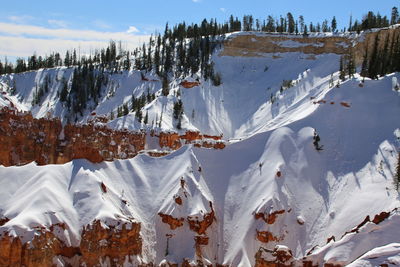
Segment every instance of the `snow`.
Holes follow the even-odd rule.
[[[164,157],[154,158],[141,154],[131,159],[93,164],[85,160],[77,160],[61,165],[36,166],[35,162],[24,166],[0,167],[0,215],[11,219],[0,229],[22,237],[25,243],[34,235],[36,226],[64,222],[70,227],[57,233],[67,244],[76,245],[80,242],[80,230],[96,218],[111,225],[116,220],[140,222],[144,248],[142,257],[145,262],[179,262],[184,258],[195,259],[194,236],[187,223],[174,231],[156,214],[165,213],[176,218],[199,217],[211,211],[209,201],[213,203],[216,220],[208,230],[209,244],[202,249],[205,260],[235,266],[253,266],[255,254],[261,246],[271,250],[278,244],[280,249],[290,249],[295,257],[301,258],[317,245],[312,254],[315,260],[359,266],[373,266],[384,261],[399,265],[399,212],[395,210],[389,218],[377,225],[369,222],[356,233],[345,234],[362,222],[368,214],[371,218],[383,211],[393,211],[400,203],[393,181],[400,144],[400,95],[393,90],[400,76],[399,72],[376,80],[366,79],[364,85],[360,87],[361,77],[345,81],[338,88],[329,86],[331,76],[337,84],[339,55],[323,54],[311,59],[302,53],[268,54],[257,57],[221,57],[216,52],[213,56],[216,71],[221,73],[223,83],[219,87],[201,79],[199,86],[189,89],[181,88],[178,81],[172,81],[170,95],[160,96],[161,84],[152,73],[145,74],[149,81],[142,81],[139,71],[124,72],[110,75],[110,82],[102,88],[103,94],[98,105],[78,120],[85,122],[92,111],[99,115],[106,115],[124,102],[149,91],[157,95],[156,99],[145,106],[143,111],[148,111],[150,126],[145,126],[137,121],[133,112],[110,121],[107,125],[113,128],[139,129],[153,126],[157,130],[176,130],[172,114],[175,92],[180,88],[185,114],[182,123],[184,129],[198,130],[205,134],[223,135],[231,143],[223,150],[200,149],[188,144]],[[62,103],[56,101],[56,91],[60,89],[60,82],[52,82],[50,92],[43,97],[43,105],[32,107],[31,103],[35,81],[39,85],[46,75],[69,79],[73,69],[58,68],[0,77],[1,90],[0,106],[10,105],[10,100],[24,110],[30,110],[36,118],[49,112],[64,119],[66,114]],[[279,237],[279,242],[261,243],[255,238],[256,230],[270,232]],[[256,220],[254,215],[259,212],[268,214],[282,210],[274,224],[268,225],[262,220]],[[146,149],[158,150],[157,141],[148,134]],[[314,132],[318,133],[323,150],[318,152],[313,145]],[[7,86],[15,81],[18,93],[11,97]],[[280,92],[283,80],[293,80],[293,86]],[[169,240],[168,255],[165,259],[167,235],[173,235]],[[174,203],[177,196],[181,197],[183,202],[181,206]],[[56,265],[63,265],[63,259],[53,259]],[[155,126],[162,114],[161,127]],[[102,183],[108,188],[106,194],[101,188]],[[326,242],[333,235],[336,241]],[[275,99],[273,104],[270,100],[271,94]],[[349,103],[348,108],[340,103]]]
[[[215,71],[221,73],[222,79],[222,85],[216,87],[212,85],[210,80],[206,81],[200,78],[200,85],[189,89],[181,88],[178,81],[170,82],[171,92],[167,97],[161,96],[161,83],[153,73],[144,74],[149,81],[142,81],[140,71],[125,71],[108,75],[109,82],[102,88],[102,95],[97,106],[90,101],[88,105],[89,109],[81,116],[76,117],[78,122],[86,122],[91,119],[93,111],[98,116],[109,116],[112,111],[116,117],[118,107],[125,103],[130,103],[132,96],[138,97],[148,92],[156,94],[156,99],[144,107],[142,111],[143,116],[148,112],[148,126],[138,122],[135,116],[135,112],[131,112],[127,115],[110,121],[107,125],[113,128],[120,129],[125,128],[130,130],[149,129],[156,129],[177,131],[176,127],[177,121],[172,117],[173,105],[177,100],[176,93],[179,89],[185,112],[182,121],[183,131],[190,130],[218,136],[222,134],[225,140],[246,138],[258,132],[283,126],[312,112],[316,107],[308,100],[310,96],[323,95],[329,90],[328,83],[331,74],[336,72],[340,56],[333,54],[327,54],[316,56],[314,60],[310,60],[309,56],[301,53],[266,54],[256,58],[226,57],[220,57],[217,52],[212,56],[215,63]],[[62,122],[75,121],[75,116],[69,116],[65,103],[59,102],[57,92],[61,90],[63,79],[71,84],[72,69],[62,68],[54,68],[20,74],[0,76],[0,83],[16,85],[16,101],[22,110],[30,110],[34,117],[43,117],[49,115],[61,118]],[[46,76],[51,77],[49,93],[44,94],[41,105],[32,106],[32,101],[36,88],[41,86]],[[283,80],[296,80],[297,84],[293,87],[279,93]],[[302,110],[302,113],[290,112],[292,117],[288,116],[288,112],[294,109]],[[270,102],[271,94],[278,100],[273,104]],[[187,77],[183,80],[194,81],[193,77]],[[162,118],[161,126],[158,124]],[[268,121],[269,125],[264,124]]]
[[[272,42],[282,47],[290,48],[299,47],[311,46],[318,47],[323,47],[324,45],[324,43],[314,43],[312,44],[308,43],[304,43],[298,42],[291,40],[284,40],[286,41]]]
[[[375,248],[365,254],[354,262],[348,265],[350,267],[370,267],[385,263],[389,265],[393,265],[400,266],[400,243],[392,243],[387,245],[380,247]]]
[[[310,114],[275,130],[266,131],[231,145],[223,150],[198,149],[188,145],[167,156],[160,158],[152,158],[142,154],[132,159],[92,164],[84,160],[78,160],[62,165],[37,166],[33,163],[18,167],[0,167],[0,209],[2,214],[11,220],[0,229],[22,236],[28,241],[35,225],[50,225],[59,222],[64,222],[71,226],[65,236],[70,244],[78,244],[80,228],[94,220],[113,221],[117,216],[128,221],[132,219],[141,223],[144,245],[150,251],[142,257],[159,262],[164,259],[166,241],[165,234],[173,234],[169,244],[170,254],[168,258],[177,262],[184,257],[194,258],[193,235],[187,224],[173,231],[156,216],[160,211],[178,218],[203,214],[210,211],[209,201],[213,202],[217,221],[208,231],[211,246],[205,250],[205,257],[212,261],[216,256],[222,263],[245,266],[254,264],[254,255],[260,245],[254,238],[255,230],[270,231],[283,237],[279,244],[289,247],[296,257],[300,257],[316,245],[323,246],[332,234],[339,241],[331,243],[315,254],[328,260],[335,259],[341,262],[349,262],[378,246],[396,242],[398,216],[394,215],[387,223],[377,228],[372,224],[363,231],[369,234],[354,234],[339,240],[342,235],[363,221],[366,215],[373,216],[383,211],[390,211],[399,205],[398,195],[393,188],[392,174],[395,170],[397,157],[396,137],[393,132],[399,132],[397,115],[400,111],[400,98],[391,88],[392,76],[378,81],[367,80],[363,88],[358,87],[358,81],[349,81],[328,91],[323,98],[329,100],[327,104],[313,105],[314,109]],[[285,215],[278,215],[278,224],[267,225],[261,220],[255,220],[254,212],[270,212],[285,209]],[[312,142],[314,128],[319,133],[324,149],[319,152],[314,149]],[[182,196],[184,205],[178,207],[173,200],[176,195]],[[351,102],[351,108],[346,108],[337,103],[345,100]],[[100,183],[106,184],[107,193],[101,192]],[[295,221],[301,217],[305,223],[302,227]],[[121,205],[121,195],[129,204]],[[181,178],[185,179],[185,188],[181,188]],[[283,177],[277,178],[276,173],[279,169]],[[372,228],[377,237],[370,236]],[[331,100],[335,101],[334,105],[328,104]],[[366,237],[371,242],[363,242]]]

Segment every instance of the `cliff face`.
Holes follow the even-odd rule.
[[[113,130],[99,123],[79,124],[68,124],[63,126],[59,119],[48,119],[44,118],[38,119],[33,118],[31,114],[26,112],[18,112],[17,110],[4,107],[0,112],[0,142],[2,146],[0,153],[0,164],[6,166],[23,165],[35,161],[40,165],[53,164],[62,164],[70,161],[74,159],[79,159],[83,158],[95,163],[117,159],[125,159],[134,157],[141,151],[145,149],[146,135],[144,132],[133,132],[126,130]],[[220,140],[221,136],[213,136],[203,135],[198,132],[192,132],[188,131],[183,136],[176,133],[166,133],[162,132],[158,135],[160,148],[166,147],[173,150],[179,149],[184,144],[189,144],[194,143],[196,146],[210,148],[221,149],[225,147],[224,142]],[[149,153],[153,156],[161,156],[166,155],[163,153]]]
[[[299,52],[306,54],[312,54],[316,55],[325,53],[346,54],[348,53],[351,46],[351,38],[343,36],[321,37],[307,37],[291,35],[286,36],[282,35],[266,34],[254,34],[250,33],[248,34],[234,35],[227,40],[224,44],[224,48],[220,55],[225,56],[235,56],[256,57],[261,55],[264,53],[276,53]]]
[[[387,40],[389,44],[389,49],[393,40],[397,40],[400,33],[400,28],[386,28],[373,31],[368,31],[361,34],[324,36],[324,37],[313,36],[305,37],[301,35],[287,35],[265,34],[258,34],[250,33],[230,36],[224,44],[224,48],[220,54],[222,56],[232,56],[255,57],[260,56],[265,53],[277,53],[298,52],[310,55],[308,59],[313,59],[314,55],[327,54],[331,53],[341,55],[347,55],[351,52],[355,57],[357,64],[361,64],[366,51],[372,52],[377,41],[377,47],[382,50]]]
[[[182,145],[187,144],[194,144],[194,146],[208,148],[221,149],[225,148],[225,143],[221,140],[223,136],[216,136],[204,135],[199,132],[193,131],[186,131],[182,136],[177,133],[173,132],[161,132],[160,134],[156,135],[159,139],[159,144],[161,148],[166,147],[174,150],[179,149]]]
[[[63,127],[61,123],[58,119],[34,119],[30,113],[21,113],[13,109],[3,108],[0,112],[0,142],[2,146],[0,153],[0,164],[5,166],[20,165],[35,161],[40,165],[53,164],[62,164],[70,161],[74,159],[84,158],[95,163],[107,160],[130,158],[136,155],[139,151],[144,149],[145,143],[145,134],[125,131],[112,130],[106,127],[92,124],[80,125],[67,125]]]
[[[0,266],[24,266],[29,267],[50,266],[54,266],[58,263],[64,266],[95,266],[102,263],[108,263],[108,266],[121,266],[125,263],[135,264],[142,251],[142,241],[140,235],[140,223],[135,223],[131,222],[127,223],[119,222],[117,226],[113,225],[107,225],[99,221],[95,221],[90,225],[86,226],[81,232],[81,241],[79,246],[73,247],[66,245],[60,233],[64,232],[69,227],[64,224],[59,224],[53,225],[49,228],[41,227],[36,227],[32,240],[25,243],[21,241],[20,237],[13,237],[6,233],[0,236]]]

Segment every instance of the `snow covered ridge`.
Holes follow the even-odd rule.
[[[379,80],[366,80],[361,88],[359,79],[348,80],[337,87],[322,86],[325,90],[311,90],[297,105],[285,110],[286,118],[282,117],[273,125],[266,124],[257,134],[232,144],[221,150],[210,150],[187,145],[164,157],[155,158],[142,154],[130,159],[94,164],[84,160],[75,160],[62,165],[37,166],[33,163],[24,166],[0,167],[0,193],[1,243],[0,262],[4,267],[12,263],[35,266],[96,264],[124,266],[157,265],[184,262],[193,266],[221,264],[227,266],[263,266],[274,263],[320,266],[327,264],[367,266],[398,262],[399,200],[394,182],[399,149],[399,129],[400,97],[393,84],[400,74],[391,74]],[[283,91],[282,97],[287,101],[292,97],[290,88]],[[319,151],[315,146],[314,132],[320,136]]]

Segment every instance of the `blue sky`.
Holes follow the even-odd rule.
[[[0,12],[0,58],[3,62],[4,55],[13,58],[18,56],[25,57],[36,51],[39,54],[47,54],[54,50],[63,51],[79,46],[84,51],[92,50],[104,46],[109,39],[122,40],[126,47],[132,48],[148,39],[148,35],[157,30],[163,31],[166,21],[172,25],[181,21],[192,22],[200,22],[204,18],[215,18],[220,22],[227,20],[230,14],[241,18],[244,14],[251,14],[256,18],[263,19],[270,14],[277,17],[290,11],[296,18],[300,15],[304,16],[307,22],[316,22],[336,16],[340,28],[347,26],[350,14],[359,19],[369,10],[389,16],[392,6],[400,6],[400,0],[338,0],[334,1],[316,0],[306,0],[302,1],[294,0],[250,0],[246,1],[230,0],[154,0],[140,1],[132,0],[128,1],[76,0],[61,1],[47,0],[30,1],[26,0],[2,1]]]

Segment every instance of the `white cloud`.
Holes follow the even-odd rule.
[[[49,21],[48,19],[48,24],[55,27],[62,28],[66,28],[68,25],[68,23],[64,21],[60,20],[54,20],[50,19]]]
[[[203,1],[201,0],[191,0],[196,3]]]
[[[141,32],[134,26],[130,26],[127,31],[127,33],[136,33]]]
[[[31,55],[35,52],[39,55],[48,54],[55,51],[63,54],[67,50],[80,47],[82,53],[88,53],[96,49],[103,48],[108,44],[109,40],[121,41],[128,49],[132,49],[148,41],[150,35],[136,35],[132,33],[124,32],[99,31],[87,30],[81,30],[61,28],[54,29],[38,26],[13,24],[0,22],[0,55],[5,56],[25,57]]]
[[[220,11],[224,13],[226,12],[226,9],[222,7],[221,9],[220,7]]]
[[[9,20],[15,23],[26,23],[33,20],[34,18],[34,17],[27,15],[22,15],[20,16],[11,16],[7,17],[8,19]]]
[[[136,40],[135,36],[126,32],[121,32],[99,31],[90,30],[62,29],[56,29],[46,28],[41,26],[23,25],[7,23],[0,23],[0,34],[6,35],[17,36],[21,36],[21,35],[33,37],[66,39],[75,40],[101,41],[113,39],[113,40],[132,41]]]
[[[3,56],[14,57],[26,57],[30,56],[35,52],[39,55],[49,54],[53,52],[59,52],[63,56],[67,50],[75,49],[79,48],[82,54],[88,54],[96,49],[104,48],[108,45],[108,41],[90,41],[86,40],[80,41],[76,40],[48,39],[29,38],[25,37],[4,36],[0,36],[0,53],[1,59]],[[132,50],[148,40],[149,36],[135,36],[135,39],[130,41],[131,42],[122,41],[123,47]]]
[[[102,29],[110,29],[112,28],[111,25],[101,20],[95,20],[91,23],[95,26]]]

